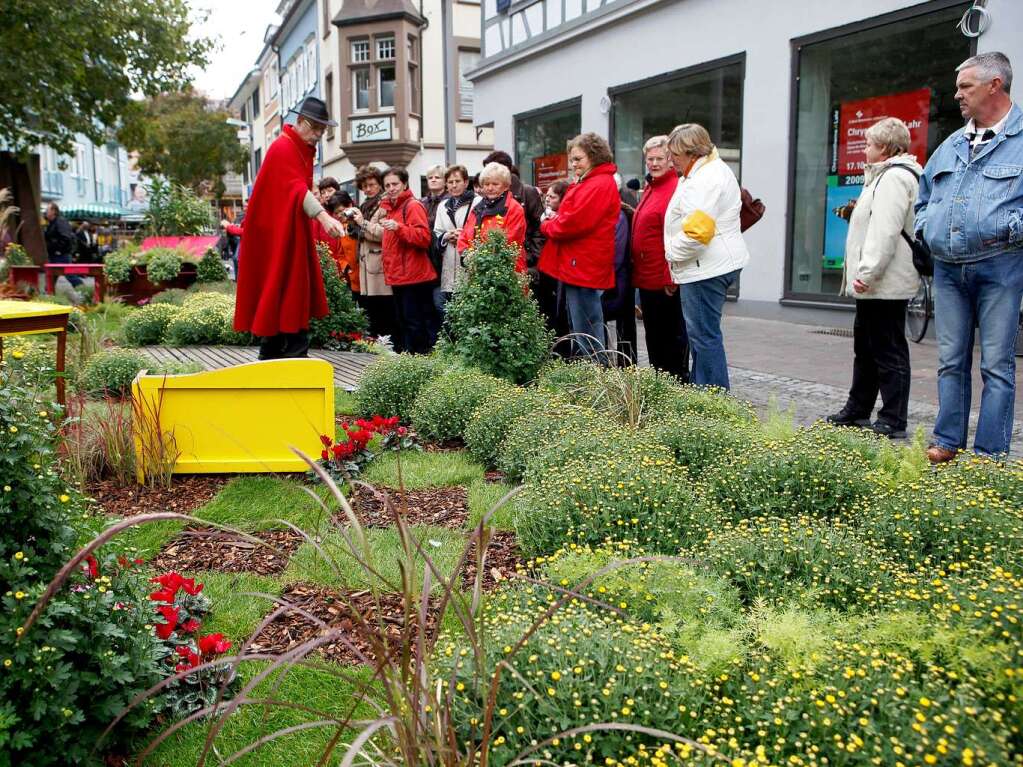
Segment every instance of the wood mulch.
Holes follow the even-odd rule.
[[[491,483],[498,483],[502,482],[506,479],[506,475],[500,471],[493,470],[491,471],[486,471],[484,476],[485,481]]]
[[[262,531],[252,534],[270,546],[263,546],[236,534],[221,530],[208,528],[192,528],[184,531],[167,544],[152,562],[153,566],[161,570],[194,571],[211,571],[231,573],[245,572],[266,575],[276,574],[284,571],[291,557],[304,540],[301,535],[291,530]]]
[[[501,582],[506,581],[510,576],[523,566],[523,560],[522,555],[517,545],[515,533],[508,531],[494,531],[487,549],[484,563],[483,590],[490,591],[497,587],[499,582],[494,573],[495,569],[501,577]],[[463,569],[463,584],[466,589],[472,589],[478,571],[474,551],[469,556]]]
[[[219,475],[188,474],[175,476],[170,488],[151,488],[135,484],[123,487],[108,479],[101,480],[88,484],[85,488],[85,494],[93,499],[103,513],[113,516],[125,517],[165,511],[172,511],[187,514],[209,502],[229,480],[231,476]]]
[[[383,594],[377,599],[368,591],[340,591],[320,586],[299,583],[286,586],[281,597],[284,601],[307,612],[327,624],[326,630],[294,610],[285,612],[265,627],[250,646],[251,652],[270,653],[283,653],[326,632],[337,632],[338,638],[318,647],[319,651],[326,659],[346,665],[360,665],[364,662],[356,651],[339,640],[342,636],[373,664],[381,662],[372,647],[383,639],[387,648],[386,654],[393,656],[401,651],[403,641],[414,642],[414,633],[417,629],[419,604],[413,606],[411,619],[406,626],[403,598],[397,594]],[[427,613],[427,632],[431,637],[435,635],[437,616],[432,604]],[[362,616],[362,623],[353,619],[354,615]]]
[[[362,524],[368,527],[394,527],[394,522],[391,511],[385,506],[383,493],[386,492],[390,505],[395,512],[402,513],[406,506],[405,519],[408,525],[431,525],[460,530],[465,524],[469,515],[467,491],[464,487],[438,487],[407,491],[403,500],[401,493],[395,490],[375,491],[360,485],[349,498],[354,511]],[[342,512],[334,518],[341,525],[348,523]]]

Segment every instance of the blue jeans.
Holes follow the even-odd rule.
[[[605,334],[602,304],[602,291],[594,288],[588,288],[564,284],[564,291],[571,331],[575,336],[573,340],[574,346],[578,353],[600,364],[606,364],[604,340]]]
[[[980,261],[958,265],[935,260],[934,286],[935,320],[939,352],[938,382],[939,410],[933,433],[933,444],[951,450],[966,449],[971,403],[971,374],[975,324],[979,325],[983,389],[974,446],[975,453],[996,456],[1005,455],[1009,450],[1014,413],[1015,379],[1015,347],[1018,329],[1020,302],[1023,297],[1023,252],[997,255]]]
[[[684,316],[692,357],[692,367],[690,382],[696,385],[719,387],[726,390],[730,388],[726,357],[721,329],[721,317],[727,289],[736,281],[741,269],[729,273],[690,283],[680,285]]]

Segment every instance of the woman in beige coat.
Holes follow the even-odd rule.
[[[358,233],[358,249],[360,292],[359,303],[367,315],[371,336],[389,336],[396,351],[401,351],[401,333],[397,331],[395,308],[392,289],[385,283],[382,262],[382,241],[383,229],[380,224],[386,213],[379,207],[383,196],[383,177],[381,171],[372,166],[366,165],[358,169],[355,182],[364,198],[358,209],[358,217],[353,220]]]
[[[910,137],[906,124],[895,118],[884,118],[866,131],[864,186],[849,218],[843,279],[843,293],[856,299],[853,379],[846,407],[826,420],[837,425],[864,427],[890,439],[905,438],[910,384],[910,361],[905,329],[907,304],[918,288],[919,276],[914,267],[908,237],[913,230],[914,210],[921,167],[914,156],[908,153]],[[882,405],[873,424],[869,421],[880,392]]]

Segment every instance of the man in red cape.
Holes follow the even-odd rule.
[[[330,120],[324,102],[313,96],[302,101],[295,126],[287,125],[268,150],[255,182],[248,205],[239,250],[239,266],[234,330],[249,332],[260,338],[259,360],[307,356],[309,344],[308,331],[311,318],[327,316],[328,306],[310,220],[318,220],[328,235],[337,238],[343,233],[342,225],[325,211],[311,190],[315,150],[326,127],[338,124]]]

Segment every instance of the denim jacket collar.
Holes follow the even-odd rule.
[[[1018,134],[1023,128],[1023,111],[1018,104],[1013,103],[1007,117],[1004,131],[999,132],[981,151],[973,160],[979,159],[987,155],[1008,137]],[[953,140],[952,146],[958,157],[966,164],[971,163],[970,150],[970,143],[966,136],[966,126],[958,131]]]

